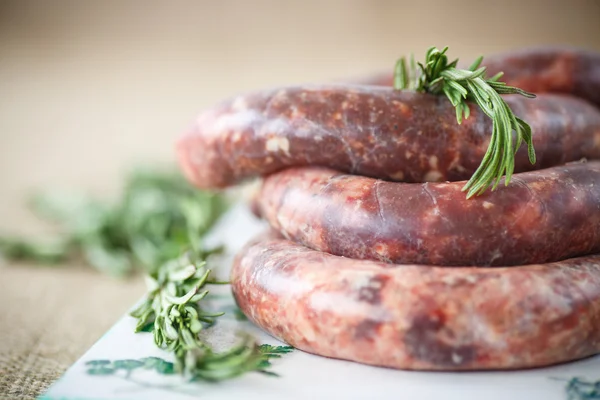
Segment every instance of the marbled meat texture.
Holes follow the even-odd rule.
[[[514,369],[541,366],[578,359],[600,352],[600,255],[588,255],[600,252],[600,161],[575,162],[600,158],[600,58],[600,54],[568,49],[535,49],[487,58],[488,76],[504,70],[504,82],[538,94],[533,100],[517,96],[503,96],[516,115],[531,124],[538,163],[530,166],[525,148],[518,150],[512,183],[466,201],[462,188],[479,164],[488,146],[493,124],[476,106],[471,106],[471,117],[458,126],[453,105],[444,97],[392,89],[390,74],[368,79],[370,83],[291,87],[238,96],[202,113],[190,131],[178,143],[178,158],[187,177],[200,188],[221,188],[255,176],[267,176],[255,202],[255,210],[277,230],[246,246],[235,260],[231,278],[234,297],[245,315],[271,334],[300,349],[320,355],[403,369],[440,370]]]
[[[267,237],[249,245],[239,253],[233,267],[231,283],[234,295],[244,314],[269,333],[299,349],[324,356],[401,369],[434,370],[475,370],[524,368],[548,365],[578,359],[600,352],[600,255],[589,256],[548,264],[529,265],[516,268],[443,268],[430,266],[396,265],[344,258],[312,250],[283,239]]]
[[[258,213],[287,238],[314,249],[341,256],[397,263],[410,263],[452,266],[459,265],[513,265],[549,262],[600,251],[600,161],[568,164],[514,175],[508,187],[501,183],[497,190],[467,200],[462,189],[465,182],[405,184],[346,174],[323,168],[293,168],[266,177],[256,201]]]
[[[324,166],[350,173],[396,181],[412,182],[435,181],[456,181],[470,178],[479,165],[488,147],[492,126],[491,120],[475,105],[470,106],[471,116],[460,125],[456,121],[455,109],[445,97],[372,86],[321,86],[293,87],[244,95],[223,103],[201,114],[192,128],[177,144],[179,162],[186,176],[199,188],[215,188],[228,186],[247,178],[271,173],[293,166]],[[515,172],[538,169],[584,158],[600,158],[600,111],[585,101],[564,95],[545,94],[531,100],[517,95],[504,96],[515,115],[531,124],[538,162],[534,166],[529,163],[525,146],[516,154]]]

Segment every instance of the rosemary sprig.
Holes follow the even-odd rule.
[[[212,270],[206,268],[206,262],[197,260],[197,256],[187,253],[178,259],[167,263],[147,278],[148,293],[144,301],[136,309],[131,312],[131,316],[137,318],[136,332],[145,331],[153,331],[154,341],[157,346],[174,353],[175,357],[174,369],[193,380],[217,381],[232,378],[251,371],[256,371],[273,374],[265,370],[270,367],[269,358],[278,357],[279,353],[291,351],[291,348],[282,348],[273,353],[265,347],[259,346],[250,335],[241,332],[239,344],[224,352],[215,353],[208,344],[200,338],[199,333],[207,326],[213,325],[217,317],[222,316],[225,312],[212,312],[204,309],[200,302],[209,292],[205,286],[211,284],[227,284],[227,282],[217,282],[209,279]]]
[[[89,197],[71,193],[45,193],[34,198],[32,205],[37,214],[58,224],[62,231],[59,240],[35,240],[11,237],[0,237],[0,251],[5,258],[51,263],[56,263],[81,254],[87,262],[103,272],[119,276],[127,274],[135,267],[143,269],[147,274],[148,291],[145,300],[130,314],[138,319],[135,332],[152,332],[157,346],[173,353],[176,361],[172,364],[155,363],[156,359],[117,361],[109,367],[104,363],[93,371],[97,374],[108,374],[115,370],[151,365],[164,371],[174,371],[187,375],[190,379],[216,381],[231,378],[250,371],[255,371],[275,375],[267,370],[270,365],[269,360],[292,349],[285,346],[275,351],[259,346],[250,335],[241,332],[239,344],[224,352],[215,352],[199,335],[200,331],[213,324],[224,312],[213,312],[205,308],[202,301],[208,293],[207,285],[228,284],[210,279],[211,270],[207,266],[211,255],[222,251],[221,247],[205,248],[203,238],[228,207],[223,196],[197,190],[189,185],[179,173],[151,170],[138,170],[128,176],[123,193],[115,203],[104,203]]]
[[[479,57],[467,70],[455,68],[459,59],[449,62],[446,53],[448,46],[442,50],[432,47],[427,51],[424,64],[415,63],[413,58],[408,66],[405,58],[400,58],[396,63],[394,77],[394,88],[398,90],[407,89],[435,94],[445,94],[456,109],[456,117],[459,124],[470,116],[469,101],[474,101],[493,122],[492,132],[489,145],[480,165],[462,190],[467,192],[467,198],[484,193],[491,186],[494,191],[499,184],[502,177],[505,176],[505,185],[509,185],[514,169],[514,157],[523,142],[527,143],[529,160],[533,165],[536,161],[533,145],[531,128],[526,122],[516,117],[510,108],[502,98],[500,94],[517,94],[533,99],[535,95],[499,82],[502,72],[488,79],[485,75],[486,67],[480,67],[483,57]],[[512,130],[516,132],[516,139],[513,144]]]

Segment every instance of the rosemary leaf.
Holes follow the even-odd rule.
[[[418,63],[418,69],[411,64],[410,71],[406,70],[404,58],[399,59],[395,71],[394,88],[398,90],[407,89],[436,94],[444,94],[456,109],[456,117],[459,124],[471,115],[467,100],[475,102],[492,121],[493,125],[488,148],[478,168],[462,189],[467,192],[467,198],[484,193],[490,187],[495,191],[504,176],[504,184],[509,185],[514,169],[514,158],[523,141],[527,146],[530,163],[535,164],[535,151],[533,147],[531,127],[524,121],[516,117],[508,105],[500,95],[505,94],[517,94],[533,99],[535,95],[498,81],[503,73],[499,73],[488,79],[485,77],[486,67],[480,67],[484,57],[478,57],[467,70],[457,69],[458,59],[449,63],[446,55],[447,47],[442,50],[432,47],[426,51],[425,63]],[[513,144],[513,130],[517,136]],[[399,69],[398,65],[405,67]]]

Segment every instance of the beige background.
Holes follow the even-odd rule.
[[[564,44],[600,50],[600,0],[445,1],[193,1],[0,1],[0,180],[1,184],[0,232],[39,233],[41,228],[23,207],[23,194],[36,187],[74,187],[108,197],[117,189],[123,169],[139,161],[173,161],[173,139],[190,124],[198,110],[234,93],[262,87],[310,81],[322,81],[392,68],[396,57],[413,51],[420,55],[431,45],[450,45],[450,55],[471,58],[479,54],[541,44]],[[140,280],[116,281],[79,266],[46,268],[24,265],[7,265],[0,270],[0,394],[8,398],[36,396],[93,343],[144,292]]]

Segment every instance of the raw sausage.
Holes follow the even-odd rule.
[[[558,363],[578,359],[600,352],[600,256],[596,255],[566,260],[557,263],[504,268],[448,268],[408,265],[403,266],[343,258],[312,250],[283,239],[267,237],[249,245],[236,257],[232,273],[232,290],[239,306],[249,318],[272,335],[304,351],[325,356],[402,369],[437,370],[466,370],[526,368]]]
[[[456,121],[454,109],[445,97],[404,91],[400,92],[391,89],[392,77],[387,75],[366,80],[372,84],[382,84],[388,87],[377,87],[361,85],[337,85],[287,88],[258,92],[234,98],[202,113],[188,133],[179,140],[177,147],[179,161],[187,177],[197,186],[203,188],[216,188],[228,186],[246,178],[268,174],[288,167],[314,165],[325,166],[342,171],[389,180],[410,182],[467,180],[478,166],[488,145],[492,122],[475,106],[471,107],[472,117],[459,126]],[[600,122],[599,111],[586,102],[565,96],[539,96],[534,100],[511,96],[504,97],[517,116],[527,121],[532,127],[538,161],[534,167],[529,164],[524,148],[516,156],[516,172],[542,168],[583,158],[600,158]],[[487,58],[484,65],[488,66],[489,76],[501,70],[505,72],[504,81],[535,93],[555,92],[571,94],[600,106],[600,54],[570,49],[535,49]]]
[[[467,180],[477,168],[488,146],[492,127],[490,119],[476,106],[471,106],[471,117],[461,125],[457,124],[454,108],[444,97],[370,86],[320,86],[290,88],[238,97],[203,113],[190,133],[178,142],[179,161],[188,178],[198,187],[211,188],[227,186],[245,178],[272,173],[291,166],[325,166],[346,172],[390,180],[410,182]],[[532,100],[516,96],[504,96],[517,116],[529,122],[532,128],[538,162],[531,166],[524,147],[516,154],[516,172],[542,168],[582,158],[600,158],[600,110],[579,99],[557,95],[544,95]]]
[[[453,105],[444,97],[391,89],[390,74],[371,81],[373,85],[351,84],[294,87],[258,92],[236,97],[202,113],[188,134],[177,143],[178,158],[187,177],[200,188],[221,188],[255,176],[267,176],[253,206],[277,230],[248,245],[235,259],[231,280],[234,297],[244,313],[266,331],[298,348],[321,355],[395,368],[437,370],[509,369],[540,366],[582,358],[600,352],[600,255],[588,255],[600,252],[600,161],[574,162],[583,159],[600,159],[600,66],[600,55],[572,50],[541,49],[485,59],[489,76],[503,69],[506,83],[540,94],[533,100],[515,96],[504,96],[512,111],[531,125],[538,162],[530,166],[524,147],[517,154],[512,185],[466,200],[462,187],[478,166],[489,143],[492,121],[473,105],[470,118],[458,126]]]
[[[484,58],[482,65],[488,69],[486,74],[489,78],[499,72],[505,72],[501,80],[511,86],[515,86],[527,91],[535,93],[560,93],[569,94],[586,100],[600,107],[600,53],[578,49],[560,48],[535,48],[494,55]],[[363,79],[361,83],[387,86],[391,87],[393,83],[393,76],[388,73],[377,76]],[[469,65],[463,65],[464,69]]]
[[[405,184],[345,174],[325,168],[293,168],[266,177],[257,199],[257,208],[260,215],[287,238],[314,249],[341,256],[397,263],[409,263],[454,266],[459,265],[500,266],[550,262],[600,251],[600,161],[569,164],[515,175],[509,186],[503,184],[495,191],[467,200],[461,189],[465,182]]]

